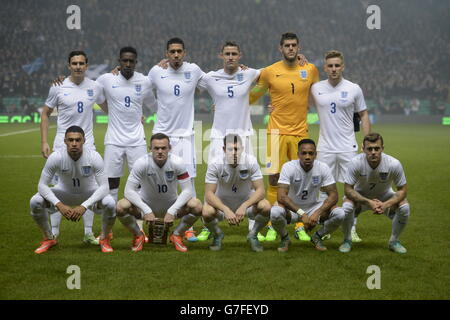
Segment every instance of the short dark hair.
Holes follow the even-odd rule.
[[[282,46],[285,40],[290,40],[295,39],[297,41],[297,45],[299,43],[299,39],[296,34],[291,32],[287,32],[287,33],[282,34],[280,42],[280,46]]]
[[[170,145],[170,140],[168,136],[166,134],[162,133],[157,133],[153,135],[152,135],[150,140],[150,144],[151,144],[153,140],[158,140],[167,139],[169,142]]]
[[[298,150],[300,150],[301,145],[304,144],[310,144],[314,145],[315,148],[316,146],[316,145],[314,141],[315,140],[310,139],[306,138],[308,139],[303,139],[298,142]]]
[[[136,58],[137,56],[137,51],[134,47],[128,46],[124,47],[120,49],[119,57],[121,57],[123,53],[131,53],[135,54]]]
[[[72,56],[73,57],[74,56],[83,55],[85,58],[86,65],[88,63],[88,59],[86,53],[84,51],[78,50],[74,50],[76,51],[72,51],[69,53],[68,60],[69,65],[71,61]]]
[[[183,49],[185,49],[185,45],[183,40],[177,37],[173,37],[175,38],[172,38],[167,41],[166,50],[168,50],[170,45],[173,44],[181,44]]]
[[[239,144],[242,145],[242,140],[240,136],[236,134],[227,134],[224,138],[223,140],[224,144],[225,147],[227,143]]]
[[[67,129],[65,133],[65,137],[68,133],[72,132],[79,133],[81,133],[84,139],[85,135],[84,131],[81,127],[77,126],[73,125],[75,126],[71,126],[68,128]]]
[[[237,48],[240,53],[240,47],[237,43],[237,42],[229,40],[226,40],[224,44],[221,49],[221,52],[223,52],[224,48],[227,47],[237,47]]]
[[[364,146],[366,141],[373,143],[374,143],[379,140],[381,140],[381,145],[384,146],[384,142],[382,137],[379,133],[374,132],[367,134],[363,139],[363,146]]]

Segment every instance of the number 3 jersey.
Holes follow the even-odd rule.
[[[311,208],[317,204],[323,202],[327,195],[321,192],[320,193],[320,188],[334,184],[335,182],[330,169],[325,163],[315,160],[312,169],[306,172],[301,166],[299,160],[291,160],[283,165],[278,182],[280,184],[290,185],[288,194],[289,198],[304,210]]]
[[[108,103],[108,128],[105,137],[104,145],[131,146],[146,145],[144,129],[142,124],[143,104],[151,108],[155,103],[155,99],[152,91],[150,82],[147,77],[140,73],[134,72],[133,76],[127,80],[121,73],[117,76],[110,73],[104,74],[96,80],[104,89],[105,97]]]
[[[392,182],[398,187],[406,185],[406,179],[403,168],[399,160],[398,160],[393,157],[383,153],[381,155],[381,161],[377,168],[372,169],[367,161],[365,152],[354,157],[348,164],[344,180],[345,184],[354,185],[355,190],[365,197],[371,199],[383,196],[387,193],[392,191]]]
[[[94,150],[84,149],[80,158],[75,162],[66,151],[56,151],[51,154],[47,160],[41,175],[38,188],[40,193],[43,197],[54,205],[60,201],[48,186],[51,182],[54,175],[57,174],[59,178],[58,183],[55,187],[56,188],[70,194],[75,194],[90,193],[98,190],[99,186],[103,188],[100,192],[96,192],[94,198],[87,199],[82,205],[87,207],[102,199],[108,194],[109,190],[107,178],[104,172],[104,166],[103,161],[99,153]]]
[[[312,96],[319,116],[320,124],[319,141],[318,139],[317,151],[333,153],[350,152],[357,151],[358,147],[356,143],[353,120],[353,114],[367,109],[362,90],[358,85],[347,80],[342,79],[334,88],[327,79],[314,84],[311,89]]]
[[[178,194],[177,189],[178,183],[182,183],[189,180],[190,178],[185,165],[180,157],[169,153],[166,163],[161,168],[156,164],[151,153],[149,153],[141,157],[136,161],[128,178],[128,181],[137,185],[141,184],[141,188],[139,192],[141,199],[146,203],[141,210],[145,213],[153,211],[146,205],[155,203],[162,204],[172,204],[177,200]]]
[[[79,126],[84,130],[86,141],[84,147],[94,147],[93,124],[93,107],[94,103],[103,103],[105,100],[102,87],[93,80],[86,78],[78,85],[72,82],[68,76],[63,82],[61,86],[51,86],[45,105],[52,109],[57,108],[57,131],[54,142],[53,149],[55,150],[60,149],[65,151],[64,138],[66,129],[74,125]]]
[[[213,162],[208,164],[207,172],[205,178],[206,183],[218,185],[215,194],[225,203],[237,203],[241,204],[248,199],[253,190],[252,182],[258,180],[263,179],[261,171],[257,161],[255,157],[245,153],[242,153],[238,166],[234,168],[225,162],[225,156],[221,161]]]

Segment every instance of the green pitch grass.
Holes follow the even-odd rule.
[[[352,253],[344,254],[337,251],[342,239],[341,230],[334,233],[331,240],[326,241],[329,250],[323,253],[316,251],[311,244],[298,241],[291,236],[293,242],[287,254],[277,253],[278,242],[263,244],[265,251],[260,253],[251,252],[246,241],[247,223],[235,228],[222,223],[225,236],[222,252],[211,252],[208,248],[209,242],[188,243],[189,252],[185,254],[178,252],[171,246],[146,245],[141,253],[130,252],[131,236],[117,219],[114,229],[113,254],[102,254],[98,247],[82,244],[83,224],[63,220],[58,245],[40,256],[33,253],[42,236],[29,213],[29,199],[37,190],[37,183],[45,160],[40,156],[39,130],[4,137],[5,133],[39,128],[35,125],[1,125],[0,130],[1,165],[0,238],[0,299],[284,299],[450,299],[450,235],[450,198],[448,190],[450,171],[450,127],[423,125],[375,125],[374,130],[381,132],[385,139],[385,152],[400,159],[405,169],[408,182],[408,197],[412,210],[410,220],[401,239],[408,252],[405,256],[392,253],[386,248],[391,228],[390,219],[365,212],[358,220],[358,232],[364,242],[355,245]],[[81,290],[69,290],[65,284],[69,275],[65,272],[71,264],[81,268]],[[366,271],[373,264],[381,269],[381,289],[368,290],[366,283],[369,276]],[[103,154],[103,141],[106,125],[95,125],[95,136],[98,150]],[[205,164],[198,167],[197,191],[199,198],[203,199]],[[318,127],[311,125],[311,137],[318,139]],[[98,234],[101,220],[96,216],[93,230]],[[124,177],[119,195],[123,194]],[[53,128],[49,135],[53,139],[55,132]],[[197,221],[196,231],[202,226]],[[148,138],[151,128],[146,127]]]

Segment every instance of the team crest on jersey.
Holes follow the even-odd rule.
[[[312,176],[312,184],[313,186],[317,186],[319,184],[320,178],[319,176]]]
[[[343,99],[347,98],[348,94],[348,92],[346,91],[342,91],[341,94],[341,98]]]
[[[82,171],[82,175],[85,176],[89,176],[91,173],[91,166],[83,166],[81,167]]]
[[[184,76],[186,80],[190,80],[191,78],[191,72],[184,72]]]
[[[237,81],[241,82],[242,80],[243,82],[244,77],[243,73],[238,73],[237,76]]]
[[[136,92],[139,93],[140,93],[142,88],[141,85],[142,84],[136,84],[135,87]]]
[[[249,176],[249,172],[246,168],[246,170],[241,170],[239,171],[239,175],[241,179],[247,179]]]
[[[307,71],[305,70],[300,70],[300,76],[302,79],[306,79],[307,77]]]
[[[174,171],[166,171],[165,174],[168,181],[173,181],[175,176],[174,173]]]
[[[379,174],[380,180],[385,181],[386,181],[388,176],[388,172],[380,172]]]
[[[88,88],[87,93],[89,97],[93,97],[94,93],[93,89],[89,89]]]

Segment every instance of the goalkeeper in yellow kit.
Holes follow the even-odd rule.
[[[267,137],[267,167],[269,174],[269,185],[267,193],[268,200],[272,205],[277,199],[277,184],[282,165],[286,162],[297,158],[297,145],[300,140],[308,137],[307,117],[310,91],[311,86],[319,80],[319,72],[315,65],[310,63],[300,66],[297,61],[297,57],[300,46],[298,36],[293,33],[284,33],[281,38],[279,49],[282,55],[283,59],[263,69],[257,82],[250,94],[250,104],[255,103],[268,89],[273,109],[269,119]],[[309,235],[305,232],[302,223],[298,223],[296,227],[295,236],[301,240],[310,241]],[[270,227],[265,239],[267,241],[274,241],[276,237],[276,231]]]

